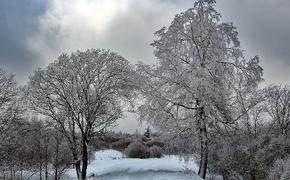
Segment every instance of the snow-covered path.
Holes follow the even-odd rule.
[[[185,162],[184,160],[180,160],[178,156],[166,156],[159,159],[155,158],[151,159],[137,159],[127,158],[120,152],[113,150],[106,150],[102,151],[95,152],[95,160],[92,161],[88,167],[87,174],[91,177],[100,177],[97,179],[102,179],[107,180],[111,179],[120,180],[129,180],[138,178],[140,180],[150,179],[157,180],[168,179],[166,180],[175,179],[185,180],[190,179],[192,180],[193,176],[196,176],[196,180],[201,179],[195,175],[191,175],[183,173],[185,171],[191,170],[194,172],[196,172],[198,168],[194,161]],[[76,178],[75,169],[71,169],[66,172],[70,179]]]
[[[98,180],[137,180],[135,179],[142,180],[200,180],[200,178],[195,175],[183,174],[185,173],[177,172],[142,172],[138,173],[126,173],[112,174],[99,177]],[[192,179],[194,175],[196,179]]]

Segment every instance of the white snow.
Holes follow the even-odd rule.
[[[165,156],[161,158],[144,159],[140,159],[126,158],[121,152],[113,150],[103,150],[95,153],[95,159],[89,165],[87,171],[88,176],[99,176],[116,173],[138,173],[151,171],[156,172],[178,172],[191,171],[195,172],[199,169],[193,160],[187,162],[181,159],[177,156]],[[76,178],[76,174],[74,169],[69,169],[66,174],[71,178]]]

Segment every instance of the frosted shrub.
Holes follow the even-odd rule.
[[[111,144],[111,148],[117,150],[122,151],[126,148],[128,147],[128,146],[132,141],[128,139],[121,139],[118,141],[114,142]]]
[[[145,142],[146,145],[150,147],[155,146],[164,147],[165,146],[164,142],[163,142],[156,140],[149,140],[151,141]]]
[[[125,152],[129,158],[139,158],[144,159],[149,157],[148,150],[147,152],[147,147],[143,144],[140,142],[134,142],[130,144],[125,150]]]
[[[278,159],[274,164],[269,174],[268,179],[271,180],[289,180],[290,178],[290,159]]]
[[[158,146],[152,145],[154,146],[150,147],[148,151],[149,153],[150,158],[158,158],[162,157],[162,149]]]

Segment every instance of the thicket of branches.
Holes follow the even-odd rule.
[[[71,165],[71,155],[66,151],[69,151],[68,145],[63,135],[52,127],[35,117],[27,115],[27,107],[25,106],[25,102],[23,88],[18,87],[13,75],[7,73],[1,69],[0,72],[0,118],[0,160],[0,179],[26,179],[30,176],[39,177],[39,179],[45,179],[50,178],[59,179],[66,168]],[[28,170],[30,173],[27,174]]]

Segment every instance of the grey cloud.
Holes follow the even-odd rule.
[[[0,3],[0,60],[1,66],[5,66],[5,68],[14,73],[17,73],[17,78],[21,81],[23,76],[26,77],[28,73],[32,70],[31,68],[36,62],[34,53],[30,52],[26,47],[25,39],[29,34],[37,29],[37,17],[41,15],[45,10],[46,6],[46,2],[43,0],[37,0],[33,1],[27,0],[20,0],[16,1],[6,0],[1,0]]]
[[[134,63],[141,61],[147,63],[151,63],[156,60],[153,54],[154,49],[150,45],[153,41],[155,39],[154,34],[155,32],[164,26],[168,26],[176,14],[187,9],[192,2],[189,0],[183,1],[182,3],[178,3],[172,0],[161,0],[157,3],[147,4],[146,8],[144,8],[144,4],[137,1],[135,1],[131,4],[132,8],[129,12],[121,14],[115,17],[108,28],[108,30],[105,35],[105,45],[113,49],[115,49],[126,57]]]
[[[154,39],[154,32],[161,28],[161,27],[170,23],[176,13],[180,12],[186,8],[186,5],[189,1],[177,4],[176,2],[166,0],[148,1],[142,1],[142,2],[134,0],[128,1],[128,9],[124,11],[116,9],[112,18],[104,16],[103,19],[111,19],[104,26],[103,30],[99,33],[97,29],[92,28],[91,24],[93,20],[89,22],[85,19],[80,18],[76,13],[80,12],[75,8],[78,1],[73,0],[70,4],[63,4],[56,0],[54,0],[51,7],[39,21],[39,31],[32,35],[29,39],[30,47],[36,52],[41,51],[48,62],[54,59],[62,52],[70,53],[76,50],[83,50],[89,48],[104,48],[113,50],[126,57],[134,63],[141,61],[152,62],[154,61],[153,50],[150,46]],[[84,1],[85,3],[84,7],[90,12],[93,5],[97,8],[97,1]],[[71,11],[67,11],[68,7],[64,7],[64,5],[72,5]],[[59,6],[59,10],[54,10],[55,6]],[[96,10],[94,15],[98,15]],[[118,1],[110,1],[114,3]],[[91,6],[86,6],[90,4]]]
[[[290,84],[290,62],[290,50],[289,46],[290,38],[290,0],[254,0],[256,1],[248,0],[218,0],[218,6],[224,18],[229,21],[233,21],[238,28],[243,47],[247,50],[248,54],[252,55],[258,54],[261,58],[261,63],[264,69],[266,84]]]
[[[133,62],[141,61],[150,62],[154,62],[153,50],[149,45],[155,38],[153,33],[163,26],[168,26],[175,14],[183,11],[192,6],[193,0],[187,0],[181,1],[175,0],[161,0],[141,1],[131,0],[125,2],[130,2],[129,10],[125,12],[118,12],[109,23],[103,32],[98,34],[80,18],[73,14],[66,14],[70,8],[65,8],[61,9],[56,12],[54,8],[60,8],[52,5],[54,1],[59,3],[57,5],[69,6],[72,3],[62,3],[67,1],[49,0],[20,0],[16,1],[6,0],[0,0],[0,61],[2,66],[6,66],[18,75],[21,79],[26,76],[37,67],[42,67],[54,59],[62,52],[67,52],[69,53],[78,49],[82,50],[88,48],[106,48],[111,49],[123,55]],[[290,40],[290,1],[286,0],[217,0],[217,6],[226,21],[232,21],[237,25],[243,47],[250,56],[257,54],[261,56],[261,63],[265,70],[265,79],[267,79],[267,83],[290,83],[287,77],[290,77],[290,49],[288,43]],[[35,49],[30,49],[32,45]]]
[[[113,50],[129,59],[133,63],[143,61],[147,63],[154,62],[153,48],[148,45],[155,39],[154,32],[164,26],[168,26],[173,19],[175,14],[182,12],[193,5],[193,0],[147,0],[143,1],[133,0],[129,0],[123,1],[128,3],[128,9],[124,11],[114,8],[109,7],[112,3],[121,1],[107,0],[84,0],[80,1],[76,0],[0,0],[0,61],[2,66],[6,66],[11,70],[18,75],[18,79],[23,80],[27,79],[28,74],[32,72],[36,67],[43,67],[48,63],[52,61],[63,52],[69,53],[78,50],[83,50],[89,48],[104,48]],[[217,0],[217,7],[225,21],[234,22],[238,29],[243,48],[248,56],[260,55],[261,59],[261,63],[265,71],[266,84],[275,83],[277,84],[286,83],[290,84],[290,52],[289,44],[290,40],[290,0]],[[120,120],[119,129],[128,130],[133,132],[138,125],[138,122],[134,121],[135,117],[129,116]],[[115,14],[106,13],[96,19],[85,19],[100,15],[98,10],[102,11],[103,8],[96,10],[91,7],[98,8],[98,1],[102,4],[110,3],[107,8]],[[83,8],[90,8],[80,11],[75,3],[83,2]],[[97,21],[108,20],[104,23],[91,24]],[[81,13],[89,13],[84,16]],[[139,127],[144,129],[144,125]]]

